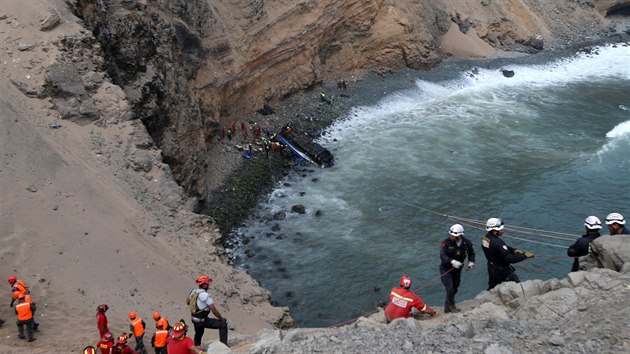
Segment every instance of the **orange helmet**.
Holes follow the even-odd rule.
[[[130,320],[131,319],[135,319],[136,317],[136,313],[132,311],[133,312],[130,312],[128,316]]]
[[[400,278],[400,286],[404,288],[409,289],[411,286],[412,282],[411,278],[405,275]]]
[[[7,282],[8,280],[8,283],[12,285],[13,284],[16,282],[17,282],[17,277],[13,275],[14,276],[9,276]]]
[[[127,343],[128,337],[126,333],[122,333],[118,338],[118,342],[121,343]]]
[[[198,285],[207,284],[209,285],[210,284],[212,280],[206,275],[200,275],[196,280],[196,282]]]
[[[153,315],[153,319],[157,321],[159,319],[160,319],[161,316],[159,312],[154,312]]]

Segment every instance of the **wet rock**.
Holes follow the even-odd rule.
[[[323,214],[324,213],[320,210],[318,210],[315,212],[315,216],[318,217],[322,216]]]
[[[284,220],[286,217],[286,213],[284,212],[278,212],[274,214],[273,217],[274,220]]]
[[[293,205],[291,209],[291,211],[292,213],[305,214],[306,210],[304,206],[304,205],[299,204],[297,205]]]
[[[514,76],[515,74],[516,73],[512,70],[508,70],[502,69],[504,70],[501,70],[503,75],[508,78],[510,78]]]

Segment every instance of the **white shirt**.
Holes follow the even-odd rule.
[[[206,310],[210,307],[209,306],[214,304],[213,300],[206,291],[204,291],[201,289],[197,289],[202,291],[200,293],[197,299],[197,308],[201,310],[201,311]]]

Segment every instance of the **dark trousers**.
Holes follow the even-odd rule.
[[[442,283],[445,287],[446,292],[445,307],[445,311],[450,312],[450,309],[456,309],[455,302],[455,295],[458,291],[459,286],[461,281],[461,274],[462,270],[461,269],[454,269],[449,272],[440,278]],[[447,272],[451,268],[446,268],[442,266],[439,266],[440,274]]]
[[[504,282],[513,281],[517,283],[521,283],[519,279],[515,272],[514,268],[511,266],[499,266],[488,263],[488,273],[489,277],[488,286],[488,290],[492,289],[497,285]]]
[[[28,339],[32,339],[33,337],[34,323],[34,319],[32,318],[28,320],[17,320],[16,322],[18,329],[18,337],[23,339],[24,338],[24,326],[26,326]]]
[[[154,350],[155,348],[155,353],[158,354],[167,354],[167,347],[165,346],[163,347],[155,347]]]
[[[220,341],[227,346],[228,334],[227,321],[206,317],[203,322],[198,322],[200,323],[193,322],[195,331],[194,340],[194,344],[199,347],[201,344],[202,337],[206,328],[219,329],[219,333]]]
[[[143,341],[143,335],[145,334],[143,334],[139,336],[135,336],[136,341],[136,345],[135,350],[136,351],[141,354],[148,354]]]

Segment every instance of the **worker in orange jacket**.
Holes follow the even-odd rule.
[[[33,317],[36,307],[34,303],[26,302],[25,295],[21,295],[18,299],[18,303],[15,307],[15,312],[17,316],[18,338],[22,339],[26,339],[24,332],[24,326],[28,327],[27,328],[28,342],[32,342],[37,339],[33,337],[33,325],[34,321]]]
[[[162,317],[160,313],[158,312],[154,312],[153,315],[153,319],[155,320],[156,324],[156,329],[160,329],[161,328],[165,330],[169,330],[172,328],[171,327],[166,317]]]
[[[136,340],[136,345],[135,349],[138,353],[143,354],[148,354],[144,345],[143,336],[145,332],[146,324],[141,318],[137,316],[135,312],[129,312],[129,318],[131,322],[130,327],[130,332],[129,334],[134,336]]]
[[[11,287],[11,292],[13,296],[10,306],[13,307],[14,302],[18,299],[20,295],[25,294],[30,294],[30,292],[29,288],[23,281],[18,279],[15,275],[11,275],[13,276],[9,276],[7,280]]]
[[[166,343],[169,331],[166,329],[161,328],[161,326],[160,326],[152,337],[151,342],[151,346],[154,347],[155,351],[156,354],[167,354],[167,352]]]
[[[385,316],[388,322],[389,322],[397,318],[406,318],[411,317],[411,313],[412,307],[423,313],[426,313],[432,316],[436,316],[436,311],[424,303],[416,294],[409,290],[411,286],[412,282],[411,278],[405,275],[400,278],[400,288],[393,288],[390,293],[390,302],[385,309]]]

